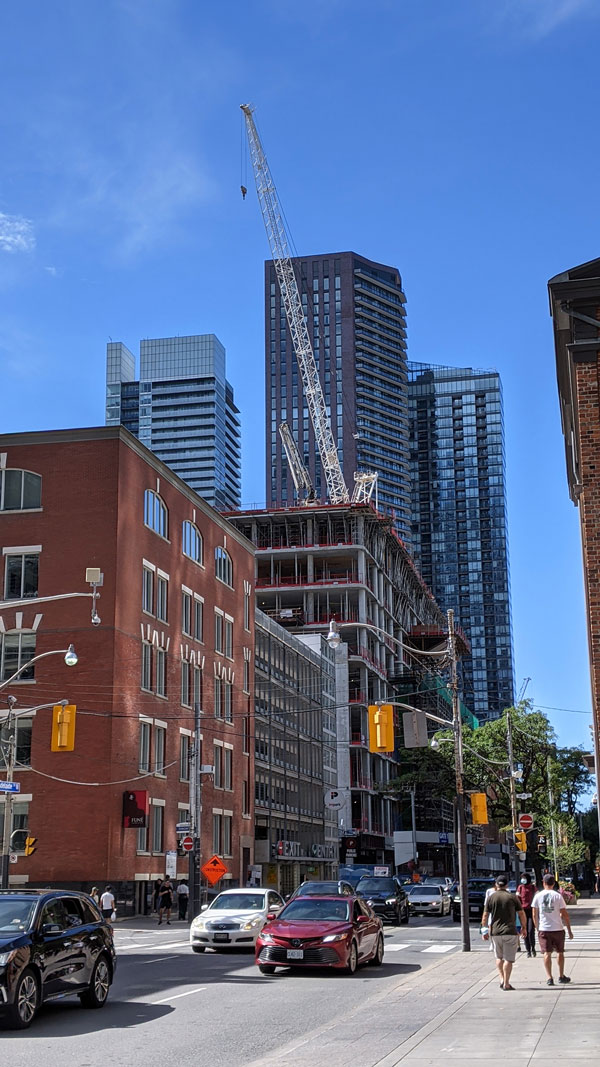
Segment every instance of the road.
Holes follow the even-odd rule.
[[[385,927],[385,956],[382,968],[362,967],[353,978],[334,972],[278,971],[274,977],[261,975],[248,952],[193,954],[189,948],[187,924],[174,922],[171,927],[157,927],[152,919],[116,923],[115,938],[119,958],[117,975],[107,1006],[99,1012],[82,1009],[75,998],[44,1007],[28,1032],[2,1031],[5,1062],[13,1067],[41,1062],[47,1067],[142,1067],[242,1067],[352,1011],[359,1005],[421,972],[460,950],[460,925],[448,919],[412,918],[409,926]],[[431,993],[405,1000],[410,1025],[417,1029],[442,1007],[433,983]],[[473,950],[484,950],[473,925]]]

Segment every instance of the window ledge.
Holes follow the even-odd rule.
[[[5,515],[11,515],[27,513],[27,514],[38,513],[42,512],[44,508],[40,507],[38,508],[8,509],[4,509],[0,510],[0,516]]]
[[[169,698],[168,698],[167,694],[155,693],[154,695],[159,699],[166,701],[168,701]]]
[[[153,774],[154,777],[157,778],[166,780],[167,776],[164,772],[159,772],[155,771]]]
[[[142,686],[140,686],[140,688],[143,692],[148,693],[152,695],[155,695],[153,691]]]

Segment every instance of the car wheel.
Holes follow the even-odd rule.
[[[192,951],[195,953],[204,953],[205,951],[205,946],[200,946],[192,945]]]
[[[346,974],[352,975],[356,972],[358,964],[358,953],[356,943],[353,941],[350,948],[346,968]]]
[[[35,974],[30,968],[26,968],[18,980],[13,1004],[8,1008],[7,1017],[9,1026],[13,1029],[24,1029],[30,1026],[38,1010],[40,1002],[40,990]]]
[[[99,1009],[103,1007],[107,1001],[110,985],[111,978],[109,966],[106,956],[102,953],[95,962],[90,983],[86,991],[79,996],[80,1002],[84,1007],[92,1009]]]
[[[262,974],[269,975],[273,975],[276,969],[275,966],[259,963],[259,970]]]
[[[402,925],[407,925],[409,922],[409,909],[408,904],[407,904],[400,920]]]
[[[379,935],[377,942],[376,950],[374,956],[370,959],[369,964],[372,966],[379,966],[383,963],[384,949],[384,940],[382,936],[383,935]]]

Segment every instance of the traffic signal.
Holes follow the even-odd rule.
[[[515,838],[515,844],[518,850],[522,852],[527,852],[527,834],[523,831],[516,831],[514,836]]]
[[[32,855],[36,851],[36,847],[37,837],[27,836],[25,842],[24,852],[26,856]]]
[[[487,798],[485,793],[472,793],[470,796],[471,803],[472,825],[488,825]]]
[[[60,751],[70,751],[74,750],[75,731],[76,705],[53,705],[53,716],[51,746],[51,751],[55,752]]]
[[[383,704],[368,706],[368,721],[369,751],[377,753],[393,753],[395,745],[394,740],[394,710],[392,704]]]

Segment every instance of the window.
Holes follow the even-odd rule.
[[[214,714],[215,718],[219,719],[223,717],[223,705],[222,680],[219,678],[215,678],[214,687]]]
[[[223,653],[223,621],[224,623],[223,615],[219,612],[215,610],[215,651],[219,653]]]
[[[144,494],[144,524],[162,537],[166,539],[168,535],[168,513],[165,505],[157,493],[151,490],[146,490]]]
[[[224,646],[225,656],[230,659],[233,658],[233,621],[225,616],[225,642]]]
[[[182,733],[180,735],[180,772],[179,776],[181,781],[189,781],[190,777],[190,735]]]
[[[229,586],[233,586],[233,568],[231,558],[225,549],[218,545],[215,549],[215,573],[217,578]]]
[[[5,599],[22,599],[38,596],[38,576],[39,554],[23,554],[6,554],[5,579]]]
[[[148,827],[140,827],[137,831],[137,852],[148,852]]]
[[[244,659],[243,666],[243,692],[249,694],[250,692],[250,663],[248,659]]]
[[[166,735],[166,729],[162,726],[155,726],[154,733],[154,773],[164,775],[165,771],[165,757]]]
[[[34,657],[36,645],[36,636],[35,632],[10,631],[1,636],[0,653],[0,680],[6,680],[10,678]],[[19,680],[28,680],[34,678],[34,667],[30,667],[23,670],[19,676]]]
[[[141,688],[151,692],[152,686],[152,646],[148,643],[143,641],[142,646],[141,669]]]
[[[250,603],[251,591],[247,588],[245,582],[244,599],[244,629],[248,631],[250,630]]]
[[[190,707],[190,665],[188,661],[182,659],[181,666],[181,704]]]
[[[221,853],[221,841],[222,821],[222,817],[221,813],[213,812],[213,851],[216,855]]]
[[[203,702],[203,673],[201,668],[195,667],[193,670],[193,701],[201,706]]]
[[[247,780],[243,780],[242,785],[242,814],[245,815],[249,814],[249,791],[248,784]]]
[[[0,511],[11,511],[41,508],[41,476],[28,471],[16,469],[5,469],[0,472]]]
[[[140,724],[139,768],[140,772],[150,772],[151,730],[151,723],[142,720]]]
[[[142,588],[142,610],[151,614],[153,613],[153,592],[154,574],[152,570],[146,567],[143,567]]]
[[[203,640],[203,600],[195,595],[194,600],[194,635],[195,639],[202,642]]]
[[[185,635],[192,636],[192,594],[184,589],[182,592],[182,631]]]
[[[166,697],[166,653],[164,649],[157,649],[155,654],[156,658],[156,694],[160,696]]]
[[[233,789],[232,764],[233,751],[229,748],[223,748],[223,788],[230,791]]]
[[[224,718],[227,723],[232,723],[233,721],[232,690],[233,688],[230,682],[225,681],[223,684],[224,710]]]
[[[12,808],[11,843],[11,851],[22,852],[25,847],[25,841],[28,831],[28,823],[29,801],[13,801]],[[4,819],[4,803],[0,801],[0,847],[3,839]],[[14,834],[15,829],[23,832],[19,834]]]
[[[163,837],[164,815],[164,807],[153,802],[152,809],[152,853],[158,853],[163,851]]]
[[[9,736],[16,733],[16,760],[17,768],[31,766],[31,744],[33,720],[17,718],[11,722],[10,727],[6,720],[0,730],[0,769],[5,768],[6,764],[6,758],[9,748]]]
[[[215,744],[214,747],[214,788],[223,788],[223,749],[221,745]]]
[[[198,564],[203,564],[203,540],[199,530],[191,521],[183,521],[182,540],[182,549],[184,554]]]
[[[250,749],[249,746],[249,717],[244,715],[242,722],[242,750],[244,754],[249,754]]]
[[[157,580],[157,606],[156,615],[159,620],[167,622],[168,616],[168,581],[167,577],[159,574]]]
[[[222,844],[224,856],[232,856],[232,815],[223,815],[223,839]]]

